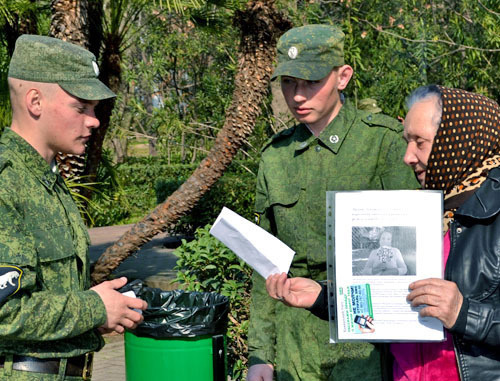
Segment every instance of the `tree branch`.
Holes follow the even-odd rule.
[[[488,12],[498,17],[500,17],[500,13],[496,12],[495,12],[492,10],[488,8],[484,5],[482,4],[481,0],[477,0],[480,5]]]
[[[500,52],[500,49],[488,49],[465,45],[457,43],[453,41],[448,41],[440,39],[432,40],[420,40],[408,38],[400,35],[396,33],[385,30],[373,24],[369,21],[364,19],[358,19],[361,21],[366,23],[375,30],[381,33],[383,33],[397,38],[403,40],[416,43],[441,43],[449,45],[458,47],[460,49],[464,49],[475,50],[485,52]]]

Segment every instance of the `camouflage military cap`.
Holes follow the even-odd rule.
[[[273,79],[279,76],[288,76],[308,80],[318,80],[327,76],[334,67],[340,66],[344,65],[344,54],[343,50],[344,42],[344,34],[337,26],[323,25],[308,25],[302,27],[294,28],[288,31],[279,39],[277,47],[278,51],[278,64],[272,77]]]
[[[81,47],[55,38],[35,35],[22,35],[17,39],[14,52],[10,62],[8,77],[29,81],[51,83],[56,83],[69,94],[84,100],[100,100],[110,98],[116,95],[98,79],[99,71],[95,57],[92,53]]]

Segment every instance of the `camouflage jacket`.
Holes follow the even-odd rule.
[[[7,127],[0,141],[0,275],[14,274],[11,283],[7,281],[0,297],[0,354],[9,353],[43,358],[75,356],[102,348],[103,340],[95,329],[106,322],[105,307],[97,293],[89,290],[90,280],[88,251],[89,237],[78,210],[61,176],[53,172],[50,167],[31,145]]]
[[[326,279],[326,204],[326,190],[415,189],[419,186],[410,168],[404,165],[403,158],[406,146],[402,136],[402,125],[388,116],[357,110],[348,100],[333,121],[316,138],[302,123],[273,137],[263,149],[257,182],[256,201],[256,214],[261,226],[269,231],[296,251],[289,275],[322,280]],[[328,322],[322,321],[304,309],[290,308],[271,299],[266,292],[264,279],[255,272],[253,279],[249,335],[250,365],[261,363],[275,363],[278,380],[308,380],[349,379],[380,380],[380,357],[371,344],[346,343],[335,345],[329,345]]]

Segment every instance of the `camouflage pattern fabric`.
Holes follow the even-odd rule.
[[[272,75],[272,79],[281,76],[288,76],[313,81],[322,79],[328,75],[333,68],[344,65],[344,53],[343,49],[345,36],[339,27],[328,25],[308,25],[291,29],[281,36],[277,45],[277,54],[278,64]]]
[[[0,302],[0,355],[15,354],[45,358],[72,357],[100,349],[104,344],[100,335],[95,329],[106,322],[106,309],[98,294],[90,290],[90,276],[88,252],[89,237],[85,226],[64,182],[29,144],[7,127],[0,141],[0,268],[17,268],[22,270],[19,289]],[[0,369],[0,379],[5,376],[5,369]],[[31,379],[27,372],[21,379]]]
[[[15,49],[9,65],[8,77],[28,81],[52,83],[56,83],[67,92],[76,97],[87,100],[100,100],[115,97],[114,93],[98,79],[99,70],[95,56],[84,48],[55,38],[36,35],[22,35],[16,41]]]
[[[411,169],[403,164],[403,158],[406,146],[402,138],[402,124],[385,115],[356,110],[347,100],[337,116],[316,139],[304,125],[300,124],[277,135],[264,147],[257,181],[256,210],[261,225],[295,250],[296,254],[290,270],[291,275],[321,280],[326,279],[325,192],[329,190],[402,189],[418,189],[419,185]],[[305,309],[290,308],[270,298],[265,289],[265,280],[254,272],[250,317],[249,345],[250,365],[262,363],[276,363],[277,380],[381,380],[380,355],[370,343],[355,343],[329,344],[328,322],[320,320]]]

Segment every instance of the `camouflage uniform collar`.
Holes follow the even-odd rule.
[[[355,119],[356,110],[351,102],[347,99],[339,111],[338,115],[334,118],[326,128],[320,133],[319,137],[316,137],[312,134],[307,126],[303,124],[299,125],[298,133],[295,150],[303,150],[312,144],[321,141],[321,143],[334,153],[338,152],[343,142]]]
[[[31,173],[40,180],[43,185],[50,189],[53,187],[57,180],[58,174],[53,172],[50,166],[34,148],[29,143],[16,133],[7,127],[2,134],[0,141],[4,145],[17,156],[18,156]]]

